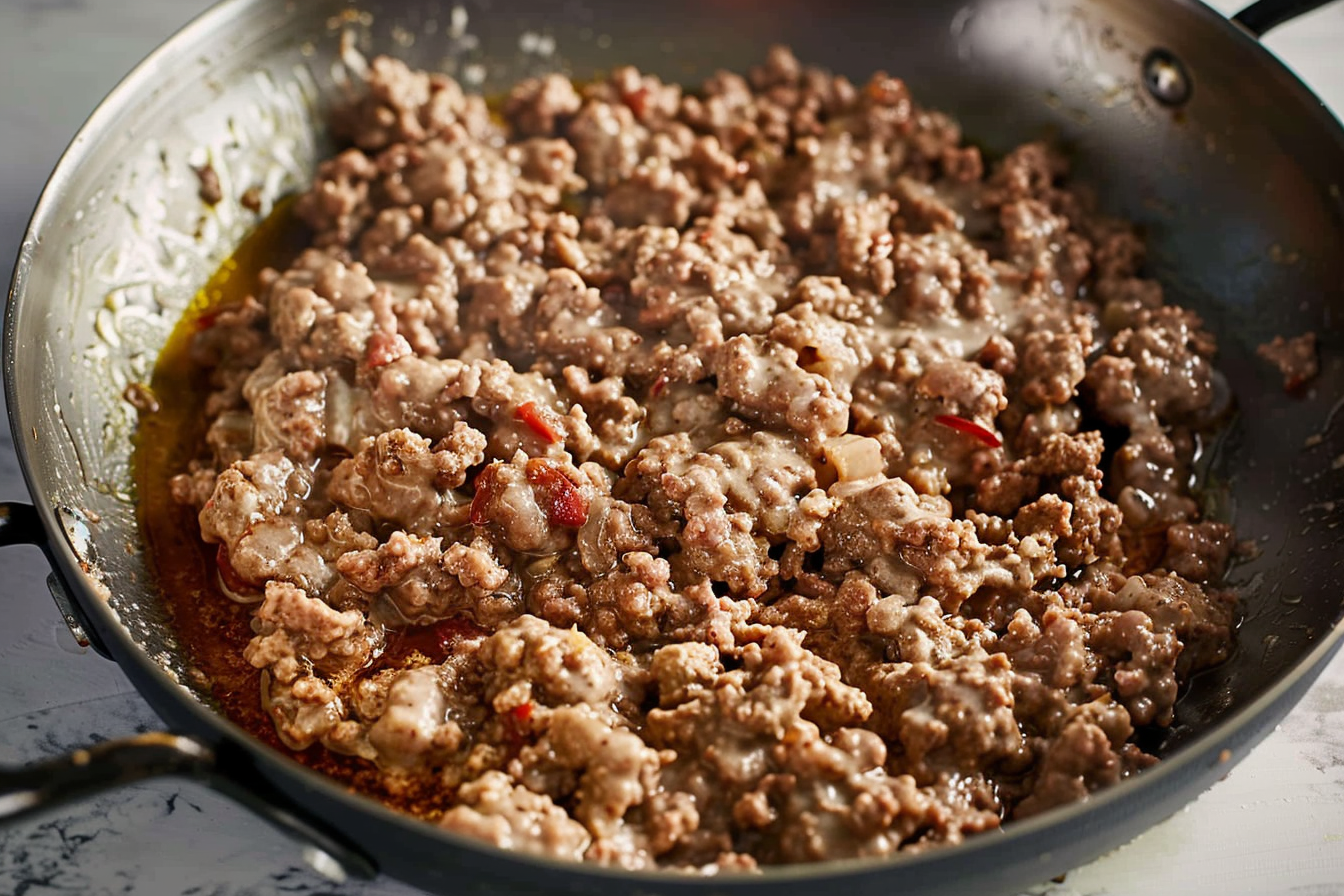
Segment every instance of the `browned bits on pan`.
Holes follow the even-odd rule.
[[[198,197],[207,205],[213,206],[220,202],[223,196],[220,180],[216,171],[211,163],[202,166],[192,168],[199,181]]]
[[[132,405],[139,413],[156,413],[160,408],[159,401],[148,385],[138,382],[130,382],[123,391],[123,399]]]
[[[260,213],[262,209],[263,195],[261,187],[255,185],[248,188],[242,195],[239,200],[240,205],[244,208],[256,214]]]

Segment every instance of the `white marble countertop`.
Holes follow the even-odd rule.
[[[1344,660],[1341,655],[1279,728],[1223,780],[1179,814],[1120,850],[1037,891],[1055,896],[1166,896],[1173,894],[1344,896]],[[0,893],[21,896],[132,894],[139,896],[232,896],[273,893],[414,896],[412,889],[388,880],[335,888],[304,868],[293,847],[240,808],[193,785],[157,782],[117,792],[34,822],[0,830]],[[0,5],[0,277],[6,283],[26,219],[59,152],[95,104],[135,62],[205,5],[205,0],[1,0]],[[35,549],[12,548],[3,555],[6,613],[0,632],[0,764],[20,763],[100,740],[159,727],[157,718],[114,665],[76,646],[46,593],[46,565]],[[1336,3],[1274,32],[1267,41],[1337,113],[1344,114],[1344,3]],[[0,500],[27,499],[6,426],[0,434]],[[1217,0],[1212,5],[1230,14],[1241,4]]]

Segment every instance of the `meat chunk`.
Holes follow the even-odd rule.
[[[406,429],[392,430],[364,440],[355,456],[340,463],[333,472],[328,491],[331,498],[349,508],[367,512],[377,519],[394,523],[411,532],[426,534],[449,522],[461,503],[450,491],[464,485],[467,469],[484,460],[485,436],[464,423],[458,423],[450,437],[432,448],[429,440]]]
[[[1143,576],[1131,576],[1114,594],[1099,592],[1093,600],[1094,610],[1123,612],[1138,611],[1151,619],[1154,631],[1173,634],[1183,645],[1177,667],[1182,677],[1225,660],[1229,648],[1233,606],[1231,596],[1225,592],[1209,591],[1172,573],[1164,574],[1150,573]]]
[[[506,775],[498,771],[488,771],[479,778],[463,786],[458,793],[459,803],[444,814],[439,826],[447,830],[476,838],[503,849],[559,858],[582,859],[591,840],[589,832],[548,797],[511,782]]]
[[[525,615],[504,627],[485,641],[480,650],[480,660],[488,671],[487,697],[494,701],[508,700],[515,705],[530,700],[548,705],[604,704],[618,697],[621,676],[614,660],[584,634],[575,630],[561,630],[534,616]]]
[[[523,81],[511,90],[504,107],[504,114],[517,129],[519,133],[531,136],[548,136],[557,132],[558,122],[580,111],[581,100],[571,81],[562,75],[554,74]]]
[[[315,457],[326,444],[325,418],[326,376],[312,371],[300,371],[282,376],[265,388],[247,398],[253,409],[253,449],[263,451],[278,448],[289,457],[302,460]]]
[[[626,729],[620,716],[585,705],[561,707],[548,716],[546,732],[537,743],[524,749],[517,759],[518,775],[530,790],[573,803],[573,816],[595,837],[587,856],[601,862],[637,867],[644,864],[640,852],[630,849],[631,842],[645,840],[641,823],[626,824],[626,816],[637,807],[644,807],[659,788],[659,771],[664,759],[636,734]]]
[[[367,737],[382,764],[397,768],[414,768],[454,751],[461,745],[464,735],[459,725],[451,719],[446,719],[449,703],[443,691],[438,668],[431,666],[408,669],[398,674],[389,687],[382,712],[369,729]]]
[[[718,394],[732,402],[734,407],[766,424],[784,424],[813,442],[843,434],[848,429],[848,408],[836,394],[834,386],[824,377],[807,372],[800,366],[797,352],[776,344],[761,345],[747,336],[736,336],[725,343],[714,368],[719,380]]]
[[[466,614],[483,624],[496,625],[518,615],[517,584],[507,567],[502,565],[495,549],[488,540],[478,538],[469,543],[456,542],[444,550],[441,538],[417,536],[398,530],[375,549],[349,551],[336,560],[336,567],[344,578],[364,593],[385,595],[406,619],[420,622]]]
[[[245,650],[245,659],[256,668],[269,668],[278,681],[289,684],[300,675],[305,663],[311,663],[317,670],[330,674],[358,667],[366,660],[375,642],[375,632],[367,626],[364,614],[356,610],[339,612],[320,599],[309,597],[295,586],[279,582],[267,584],[265,599],[256,613],[257,633]]]
[[[364,265],[357,262],[347,264],[335,255],[307,249],[287,272],[265,274],[262,279],[271,329],[283,355],[297,365],[318,366],[344,361],[358,363],[364,359],[367,344],[374,328],[374,312],[371,304],[376,288]]]
[[[1213,399],[1212,370],[1208,361],[1215,347],[1212,337],[1203,328],[1197,315],[1169,305],[1144,314],[1136,327],[1121,331],[1110,341],[1109,350],[1117,356],[1134,362],[1132,379],[1140,397],[1158,418],[1168,422],[1186,419],[1207,407]]]
[[[1298,391],[1315,378],[1319,370],[1315,332],[1307,332],[1288,339],[1280,335],[1257,347],[1257,354],[1278,368],[1283,377],[1284,390],[1290,393]]]
[[[226,586],[237,592],[257,591],[269,580],[294,582],[303,587],[317,587],[318,583],[305,578],[304,571],[312,568],[307,556],[312,549],[304,543],[303,499],[311,487],[312,474],[276,449],[235,463],[216,477],[211,496],[202,507],[198,516],[202,538],[211,543],[219,543],[218,561]]]

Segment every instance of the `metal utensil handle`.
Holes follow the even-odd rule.
[[[351,877],[367,879],[377,875],[376,865],[352,844],[306,817],[302,810],[258,774],[252,760],[241,748],[226,742],[214,747],[196,738],[164,732],[154,732],[113,740],[23,767],[0,767],[0,826],[113,789],[156,777],[178,777],[196,781],[242,804],[300,845],[305,862],[331,880],[342,881]],[[20,502],[0,502],[0,547],[27,543],[40,547],[56,569],[47,535],[35,507]],[[80,615],[77,621],[88,629],[90,640],[98,637],[72,596],[63,612]]]
[[[243,764],[229,759],[227,748],[223,756],[199,739],[163,732],[152,732],[102,743],[20,768],[0,768],[0,824],[14,822],[113,789],[152,778],[177,777],[194,780],[243,804],[290,838],[301,844],[305,861],[318,872],[337,883],[351,877],[369,879],[376,875],[376,867],[356,849],[285,808],[286,800],[271,790]]]
[[[200,779],[207,775],[214,758],[210,748],[190,738],[156,732],[101,743],[87,749],[75,750],[63,756],[15,769],[0,769],[0,823],[21,820],[31,815],[117,787],[160,776],[176,776]]]
[[[1259,0],[1233,16],[1232,20],[1256,37],[1261,37],[1270,30],[1278,26],[1327,4],[1330,0]]]

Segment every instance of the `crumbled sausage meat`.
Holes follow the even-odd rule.
[[[1317,339],[1315,332],[1308,332],[1293,338],[1277,336],[1272,340],[1257,347],[1257,355],[1276,366],[1283,377],[1284,390],[1291,393],[1298,391],[1315,378],[1319,371],[1316,343]]]
[[[1200,431],[1217,418],[1213,337],[1141,272],[1142,241],[1066,185],[1067,160],[1045,144],[1026,144],[996,162],[964,144],[955,121],[917,105],[902,81],[881,73],[858,85],[775,50],[746,77],[722,71],[691,91],[623,66],[582,87],[557,74],[518,83],[496,116],[450,78],[378,58],[362,87],[331,113],[341,147],[294,205],[313,242],[284,269],[261,272],[253,298],[204,318],[190,353],[209,381],[203,442],[170,491],[196,512],[226,595],[255,605],[244,662],[264,671],[261,701],[284,744],[350,756],[395,791],[433,795],[409,807],[444,827],[511,850],[632,868],[750,869],[762,864],[873,856],[949,843],[1084,796],[1154,762],[1132,742],[1137,728],[1172,724],[1182,683],[1229,654],[1235,599],[1221,584],[1236,543],[1230,526],[1202,518],[1189,482]],[[1310,334],[1260,349],[1295,383],[1316,371]]]

